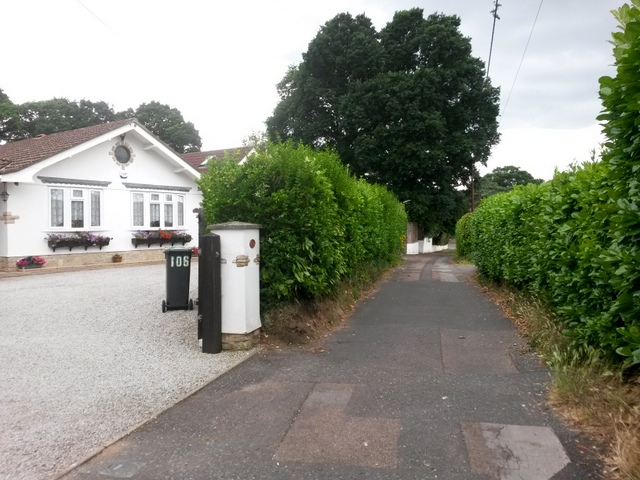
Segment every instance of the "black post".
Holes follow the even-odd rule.
[[[192,211],[197,214],[198,224],[198,244],[201,245],[203,235],[205,235],[206,227],[203,208],[197,208]],[[201,322],[201,318],[202,312],[201,305],[199,299],[203,297],[202,286],[202,275],[199,275],[198,280],[198,298],[197,302],[198,310],[198,339],[202,339]]]
[[[202,312],[201,319],[202,349],[203,353],[220,353],[222,349],[221,314],[221,268],[220,245],[220,236],[213,234],[201,236],[200,243],[201,256],[199,260],[200,290],[199,304]]]

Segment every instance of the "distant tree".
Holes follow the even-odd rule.
[[[32,137],[42,134],[49,134],[76,129],[99,124],[114,120],[115,115],[112,109],[104,102],[93,102],[86,100],[77,102],[62,98],[55,98],[50,100],[27,102],[19,106],[19,113],[23,129],[27,137]]]
[[[530,173],[515,166],[507,166],[503,167],[497,167],[491,172],[482,177],[485,180],[492,181],[497,185],[504,188],[512,188],[516,185],[525,185],[531,183],[539,184],[544,181],[541,179],[535,179]]]
[[[491,172],[480,178],[478,193],[480,199],[485,198],[496,193],[510,191],[515,185],[525,185],[531,183],[539,184],[544,181],[541,179],[535,179],[530,173],[515,166],[496,167],[492,172]]]
[[[133,108],[129,107],[128,109],[118,112],[116,112],[115,116],[115,120],[122,120],[130,118],[134,118],[136,115],[135,111]]]
[[[202,145],[201,139],[199,133],[191,122],[186,122],[179,110],[160,103],[155,101],[141,104],[135,111],[135,115],[140,122],[154,134],[161,139],[178,153],[183,153],[199,151]]]
[[[18,108],[9,98],[1,88],[0,90],[0,144],[20,138],[24,138],[25,133],[22,133],[22,127]]]
[[[335,148],[343,161],[358,176],[390,188],[406,206],[410,219],[419,223],[429,233],[452,232],[465,207],[464,195],[457,187],[467,183],[475,163],[484,163],[492,146],[498,142],[497,121],[499,91],[485,79],[483,62],[471,55],[470,41],[459,32],[459,17],[434,14],[425,19],[422,8],[396,12],[392,21],[378,33],[365,15],[340,14],[325,24],[310,44],[300,64],[289,69],[278,88],[281,99],[267,123],[267,132],[271,140],[293,139],[314,146]]]
[[[7,95],[0,88],[0,141],[13,141],[34,137],[41,134],[49,134],[101,124],[112,121],[136,117],[147,128],[178,153],[183,153],[201,150],[201,140],[198,132],[190,121],[186,123],[179,110],[157,102],[143,103],[135,111],[131,108],[115,113],[110,105],[103,101],[94,102],[89,100],[71,101],[65,98],[56,98],[48,100],[28,102],[18,105],[13,104]]]

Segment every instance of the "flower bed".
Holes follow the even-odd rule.
[[[46,260],[44,258],[37,256],[28,256],[23,258],[16,262],[16,266],[20,269],[27,269],[40,268],[46,264]]]
[[[173,245],[178,244],[184,245],[192,240],[192,236],[184,231],[171,231],[159,229],[160,230],[148,231],[138,231],[133,234],[132,243],[136,248],[140,245],[147,245],[148,249],[152,245],[157,244],[161,247],[164,243]]]
[[[97,246],[101,249],[105,246],[109,245],[111,238],[106,236],[96,235],[89,232],[77,232],[70,234],[47,234],[46,238],[48,245],[55,252],[56,248],[68,247],[70,252],[75,247],[84,247],[85,251],[90,247]]]

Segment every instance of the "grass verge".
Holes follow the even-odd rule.
[[[333,295],[323,298],[313,300],[299,301],[293,304],[281,305],[270,309],[262,316],[263,332],[262,345],[278,348],[291,345],[314,347],[336,329],[340,328],[353,310],[358,300],[365,298],[376,290],[380,280],[389,276],[393,267],[379,267],[373,264],[368,264],[361,267],[353,277],[340,283],[335,289]]]
[[[549,404],[557,414],[575,428],[597,440],[604,447],[603,460],[606,465],[605,478],[617,480],[640,480],[640,377],[637,372],[631,376],[627,371],[602,359],[594,349],[584,349],[577,351],[571,347],[563,333],[561,323],[541,301],[511,287],[484,283],[480,285],[515,323],[522,334],[528,338],[532,346],[554,373],[549,392]]]

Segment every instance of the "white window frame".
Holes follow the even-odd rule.
[[[52,185],[47,188],[47,201],[48,205],[47,214],[47,226],[48,230],[65,231],[71,230],[76,231],[88,231],[104,229],[103,225],[104,213],[104,191],[100,188],[72,186]],[[52,225],[52,190],[62,190],[63,194],[63,226]],[[82,201],[83,205],[83,227],[73,226],[72,219],[72,202]],[[92,225],[92,205],[93,199],[92,192],[98,192],[100,225]],[[81,197],[74,197],[74,191],[81,191]]]
[[[136,190],[131,192],[130,199],[130,215],[132,228],[140,230],[151,229],[162,229],[169,230],[185,228],[184,221],[184,208],[186,200],[186,196],[182,193],[158,191],[144,191]],[[134,199],[136,195],[142,195],[143,201],[143,225],[135,225],[134,204]],[[158,205],[159,213],[159,225],[151,225],[151,204]],[[167,227],[167,220],[165,217],[166,210],[165,205],[172,205],[172,224]],[[182,207],[182,215],[179,214]],[[178,223],[182,220],[182,224]]]

